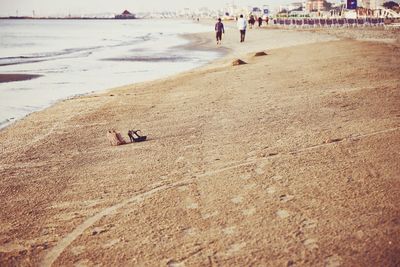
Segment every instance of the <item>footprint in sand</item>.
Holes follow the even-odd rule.
[[[231,200],[233,203],[238,204],[243,202],[243,197],[242,196],[238,196],[231,199]]]
[[[188,203],[186,206],[187,209],[197,209],[198,208],[198,204],[193,202],[192,203]]]
[[[183,267],[185,266],[184,263],[179,262],[175,260],[171,260],[167,262],[167,266],[170,267]]]
[[[257,186],[257,184],[253,183],[251,184],[246,185],[245,184],[244,189],[249,190],[255,189]]]
[[[304,229],[308,229],[315,228],[317,226],[317,222],[313,220],[308,220],[306,219],[301,222],[301,227]]]
[[[236,226],[230,226],[232,227],[227,227],[222,230],[223,233],[227,235],[231,235],[235,233],[236,231]]]
[[[363,231],[361,230],[360,230],[356,232],[355,235],[358,239],[362,240],[363,239],[365,235]]]
[[[175,163],[179,163],[184,161],[186,159],[183,157],[178,157],[175,161]]]
[[[121,241],[118,239],[114,239],[112,240],[111,240],[103,245],[102,247],[105,248],[109,248],[119,243]]]
[[[276,187],[272,186],[271,186],[267,188],[266,191],[267,193],[271,195],[275,193],[276,191]]]
[[[188,229],[184,229],[183,232],[185,235],[190,236],[195,236],[196,234],[196,229],[192,228],[186,228]]]
[[[290,216],[289,212],[285,210],[278,210],[276,213],[277,216],[282,219],[286,218]]]
[[[56,217],[58,221],[70,221],[74,219],[80,215],[74,212],[69,212],[71,213],[61,213],[55,216],[55,219]]]
[[[256,155],[256,151],[249,151],[251,152],[247,153],[247,156],[251,157]]]
[[[264,168],[259,167],[255,169],[256,174],[261,175],[265,173],[265,172]]]
[[[180,186],[179,188],[178,186],[178,191],[183,192],[188,190],[190,188],[187,186]]]
[[[340,256],[336,255],[332,255],[325,259],[324,264],[325,267],[337,267],[341,266],[342,260]]]
[[[305,240],[304,239],[303,243],[306,248],[310,250],[317,249],[318,249],[317,240],[312,238],[310,238]]]
[[[246,246],[246,244],[244,241],[243,243],[239,243],[231,245],[231,246],[227,251],[227,255],[231,255],[237,252],[238,252]]]
[[[92,236],[98,235],[104,233],[108,231],[108,229],[103,227],[96,227],[94,228],[93,228],[92,232]]]
[[[198,203],[194,202],[196,201],[190,197],[187,197],[185,201],[185,205],[187,209],[197,209],[199,207]]]
[[[242,214],[246,216],[250,216],[256,213],[256,208],[250,208],[245,210],[244,211],[243,209]]]
[[[247,180],[251,178],[251,174],[249,173],[247,173],[240,176],[240,178],[244,180]]]
[[[255,170],[256,174],[260,175],[264,174],[266,170],[265,169],[265,165],[267,164],[263,163],[260,163]]]
[[[280,198],[279,196],[280,201],[284,203],[289,201],[295,198],[293,197],[295,196],[290,195],[282,194],[284,195],[280,195]]]
[[[27,247],[23,246],[24,245],[17,244],[13,242],[11,242],[4,244],[0,245],[0,253],[9,253],[14,251],[17,252],[17,251],[19,252],[27,250]]]
[[[279,181],[283,179],[283,177],[279,175],[276,175],[274,176],[270,179],[277,181]]]
[[[202,217],[204,219],[208,219],[212,217],[214,217],[218,215],[218,211],[214,211],[214,212],[203,214]]]
[[[77,264],[76,262],[74,266],[77,267],[82,267],[91,266],[94,264],[89,260],[80,260],[82,261],[78,261]]]
[[[188,146],[184,146],[184,149],[185,151],[188,150],[192,151],[195,146],[196,145],[186,145]]]
[[[71,251],[73,255],[77,256],[81,254],[85,251],[85,246],[78,246],[71,248]]]

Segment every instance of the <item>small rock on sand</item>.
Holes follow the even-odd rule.
[[[260,52],[257,52],[253,55],[256,57],[262,56],[266,56],[268,54],[263,51]]]
[[[240,59],[237,59],[232,62],[232,66],[235,66],[247,64],[246,62]]]

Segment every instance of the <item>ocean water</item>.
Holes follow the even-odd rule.
[[[35,111],[45,108],[60,100],[74,96],[115,87],[164,77],[203,65],[220,56],[217,52],[185,50],[181,46],[189,42],[179,35],[187,33],[207,32],[213,30],[203,25],[188,21],[168,20],[0,20],[0,74],[32,74],[43,75],[38,78],[30,80],[4,83],[0,83],[0,128]]]

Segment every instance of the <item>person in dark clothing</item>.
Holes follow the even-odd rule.
[[[224,32],[224,26],[222,22],[221,23],[221,18],[219,18],[217,23],[215,25],[215,29],[216,35],[217,45],[220,44],[221,44],[222,39],[222,35]]]
[[[252,29],[255,23],[255,19],[253,15],[251,15],[249,21],[250,29]]]
[[[261,27],[262,25],[263,20],[262,19],[260,16],[258,19],[258,26]]]

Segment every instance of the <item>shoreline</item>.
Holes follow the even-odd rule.
[[[146,74],[142,77],[146,80],[142,81],[141,80],[134,82],[137,79],[130,79],[133,81],[122,84],[117,82],[115,86],[101,87],[93,87],[90,90],[90,85],[86,86],[87,90],[81,88],[78,90],[72,88],[73,92],[68,95],[68,93],[59,94],[58,99],[50,99],[51,101],[39,104],[36,104],[36,110],[32,111],[32,110],[25,114],[24,110],[17,114],[4,112],[3,115],[10,115],[0,122],[0,131],[8,127],[17,121],[25,118],[33,113],[42,111],[62,101],[99,92],[107,91],[122,87],[134,83],[140,83],[165,78],[171,76],[197,68],[197,65],[203,66],[205,64],[193,61],[191,66],[186,66],[186,68],[182,70],[183,66],[178,64],[178,68],[174,67],[176,73],[167,75],[168,71],[160,71],[160,73],[151,75],[152,76],[159,76],[158,78],[150,77]],[[129,62],[140,61],[144,63],[150,62],[156,64],[158,62],[163,63],[169,60],[168,56],[165,57],[156,55],[148,58],[144,56],[130,57],[127,55],[124,57],[118,58],[105,58],[103,63],[98,64],[108,64],[107,61],[110,60],[125,61]],[[19,81],[25,81],[44,76],[45,77],[48,75],[24,74],[13,73],[11,74],[0,74],[0,83],[7,83]],[[178,33],[177,32],[173,37],[183,40],[187,40]],[[189,48],[192,44],[188,44],[180,46],[183,49]],[[200,52],[207,50],[200,49],[196,50],[194,46],[192,46],[192,50]],[[176,59],[172,58],[171,60],[178,61],[181,59],[178,54]],[[204,57],[204,60],[208,60],[208,57],[213,57],[212,55]],[[23,104],[30,107],[30,103]],[[173,49],[176,47],[172,46],[168,49]],[[25,107],[21,106],[22,111]],[[10,84],[6,89],[13,89],[9,88]],[[64,92],[68,92],[68,90],[64,90]],[[57,83],[52,86],[57,86]],[[93,88],[98,88],[94,90]],[[66,85],[68,82],[65,82]],[[85,92],[78,92],[83,91]]]
[[[393,238],[400,229],[396,221],[399,210],[400,189],[396,179],[400,174],[398,166],[400,99],[396,70],[400,57],[397,44],[375,43],[305,35],[307,40],[299,40],[297,33],[255,31],[249,33],[248,46],[238,46],[236,32],[227,35],[222,42],[234,50],[212,64],[165,78],[125,86],[62,101],[13,124],[0,132],[2,151],[0,158],[0,200],[5,204],[0,213],[0,265],[24,264],[33,265],[105,264],[144,265],[236,265],[395,265],[399,260],[400,243]],[[109,146],[105,133],[113,127],[125,136],[128,129],[141,129],[149,141],[116,147]],[[249,64],[232,66],[231,58],[240,58]],[[255,57],[253,52],[268,51],[266,56]],[[269,38],[278,36],[280,43],[276,44]],[[291,43],[295,46],[271,48]]]

